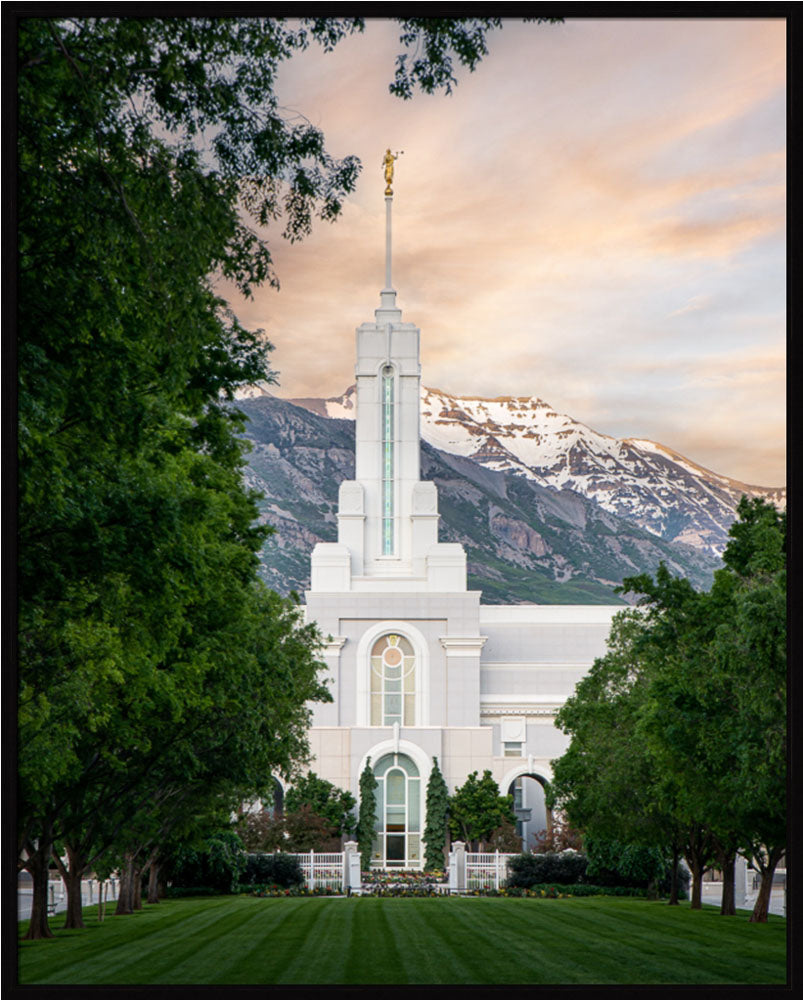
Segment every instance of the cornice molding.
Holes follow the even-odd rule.
[[[493,707],[480,706],[480,717],[487,716],[541,716],[554,717],[562,706],[546,707],[534,707],[517,704],[511,704],[510,706],[504,707],[495,706]]]
[[[347,641],[348,641],[348,638],[344,636],[328,636],[324,642],[324,655],[338,655]]]
[[[480,656],[483,646],[487,640],[487,636],[455,636],[447,635],[445,636],[440,636],[439,640],[447,655],[451,657],[469,657]]]

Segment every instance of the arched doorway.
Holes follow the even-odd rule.
[[[284,790],[280,781],[274,776],[273,781],[274,783],[272,803],[266,803],[267,810],[272,815],[278,817],[283,816]]]
[[[403,752],[385,753],[372,768],[377,781],[376,796],[376,838],[374,843],[373,858],[383,868],[419,868],[421,864],[421,782],[419,769],[413,760]]]
[[[524,851],[532,849],[534,836],[543,830],[551,830],[552,822],[551,810],[547,808],[545,799],[546,779],[535,773],[524,773],[514,778],[509,785],[508,792],[513,798],[513,808],[516,815],[516,832],[521,838]]]

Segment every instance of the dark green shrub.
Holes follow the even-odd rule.
[[[559,883],[565,885],[572,885],[584,881],[587,865],[587,859],[582,853],[568,852],[539,854],[526,853],[518,855],[510,860],[508,868],[509,874],[506,886],[524,888],[547,883]]]
[[[245,864],[241,878],[241,882],[257,885],[277,885],[283,888],[287,888],[300,885],[304,882],[304,876],[298,859],[291,855],[278,853],[274,854],[254,853],[245,854]]]
[[[588,880],[603,886],[625,886],[647,888],[651,883],[656,890],[664,883],[668,893],[671,863],[660,848],[628,844],[612,840],[607,840],[586,836],[584,845],[588,860],[587,874]]]
[[[241,839],[232,831],[225,831],[208,838],[204,848],[200,850],[182,847],[177,850],[172,860],[167,878],[174,888],[199,888],[208,887],[219,893],[226,894],[235,892],[244,864]]]
[[[165,890],[165,898],[199,897],[200,896],[213,896],[221,894],[220,890],[209,886],[194,886],[190,887],[178,886],[168,886]]]

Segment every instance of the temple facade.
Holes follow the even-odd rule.
[[[555,726],[553,717],[597,656],[603,655],[612,617],[622,605],[482,605],[480,591],[467,589],[466,554],[462,545],[438,542],[438,499],[436,485],[420,479],[420,329],[403,319],[391,283],[392,163],[385,156],[386,276],[374,318],[356,330],[356,477],[339,485],[338,542],[317,544],[311,556],[311,585],[306,594],[306,614],[328,638],[324,652],[332,703],[314,705],[310,740],[314,772],[359,797],[359,776],[369,760],[378,782],[374,864],[420,868],[424,854],[425,793],[432,762],[436,756],[451,793],[474,771],[490,770],[504,795],[511,792],[525,844],[547,824],[543,788],[552,777],[550,761],[563,753],[569,741]]]

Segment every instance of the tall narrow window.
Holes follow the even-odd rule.
[[[393,439],[394,401],[393,368],[389,365],[385,365],[382,370],[382,549],[383,555],[392,555],[394,550],[394,486],[393,482],[394,470],[393,451],[394,443]]]
[[[415,656],[411,644],[405,637],[394,634],[382,636],[375,642],[371,652],[371,725],[391,726],[396,722],[404,726],[415,726],[416,669]]]
[[[375,836],[372,854],[381,867],[404,867],[419,868],[421,861],[421,839],[420,780],[418,768],[410,758],[401,753],[391,753],[381,757],[373,768],[377,783],[376,795],[377,809],[375,824]]]

